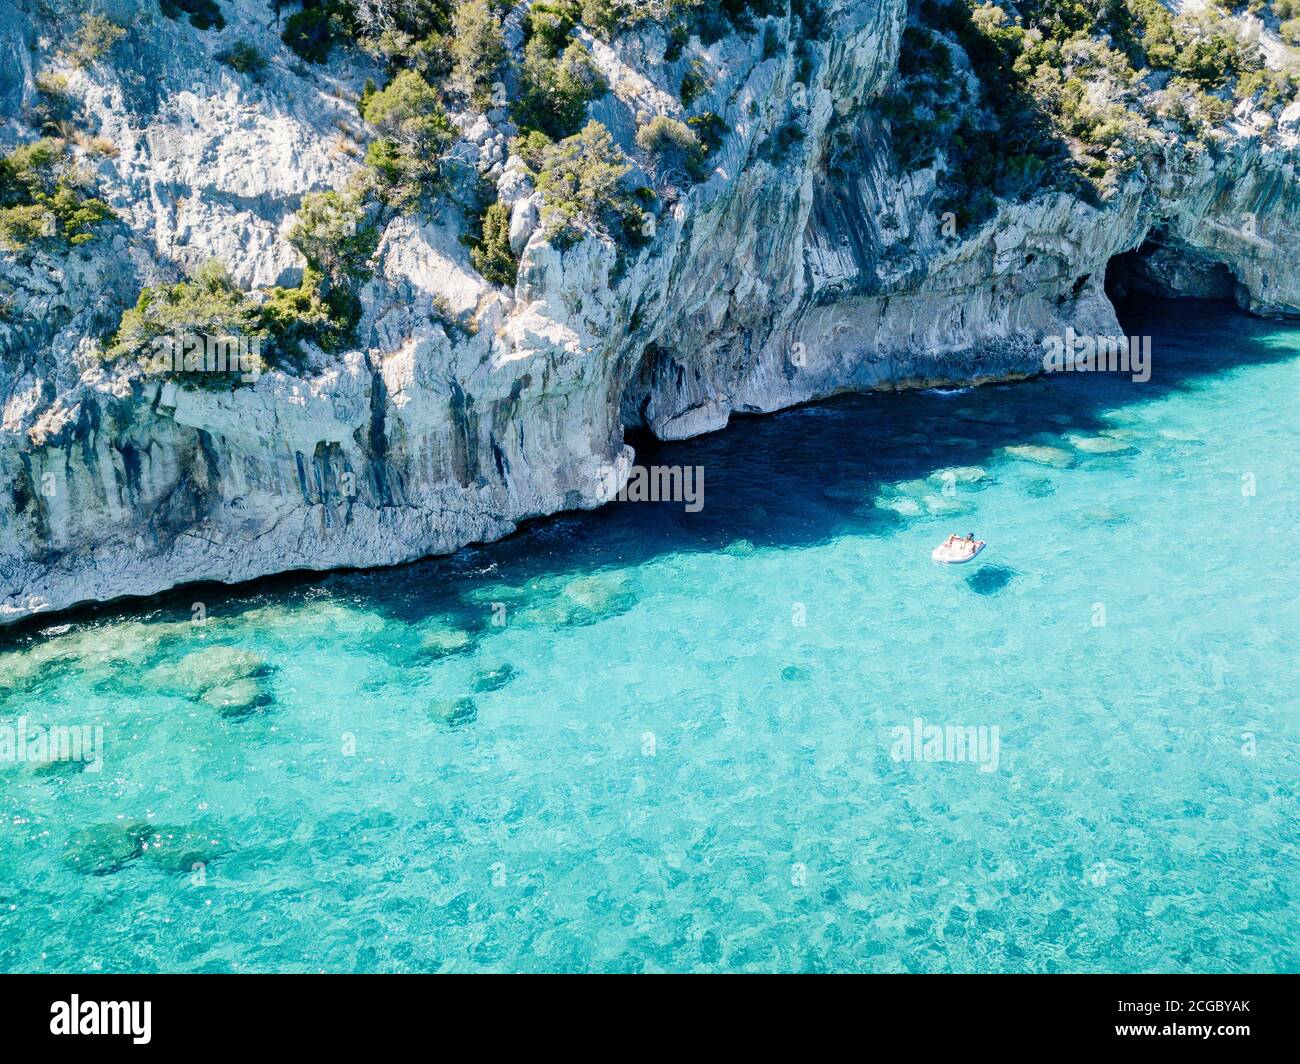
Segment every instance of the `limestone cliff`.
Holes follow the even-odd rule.
[[[891,85],[909,9],[906,0],[829,0],[822,33],[799,54],[759,33],[692,41],[672,60],[666,33],[652,24],[606,43],[579,32],[611,86],[590,108],[628,152],[645,114],[683,115],[677,89],[687,63],[702,74],[701,107],[720,115],[728,129],[704,179],[665,199],[651,241],[631,249],[594,236],[563,248],[547,240],[526,168],[507,152],[508,118],[500,112],[456,114],[460,154],[498,188],[521,262],[513,291],[487,282],[471,267],[455,205],[435,217],[386,216],[352,349],[235,389],[198,389],[121,372],[101,358],[102,342],[144,285],[177,278],[216,255],[244,287],[293,282],[303,267],[284,230],[305,193],[344,185],[370,135],[354,103],[374,65],[355,51],[307,68],[283,48],[267,0],[226,0],[224,30],[202,34],[159,13],[155,0],[108,0],[105,13],[135,27],[109,63],[83,65],[66,74],[82,127],[114,150],[84,159],[117,219],[105,235],[70,252],[0,257],[9,314],[0,322],[0,620],[207,579],[238,581],[284,570],[391,564],[502,536],[527,517],[600,504],[608,469],[631,460],[622,432],[633,425],[672,440],[722,428],[733,412],[769,411],[844,390],[999,378],[1034,372],[1045,333],[1120,331],[1102,282],[1113,257],[1144,246],[1142,278],[1173,291],[1230,293],[1258,313],[1288,313],[1300,308],[1294,139],[1286,123],[1265,130],[1230,122],[1208,150],[1192,150],[1175,135],[1100,205],[1061,190],[999,205],[990,219],[952,232],[935,208],[936,168],[899,171],[875,99]],[[36,69],[54,21],[83,4],[0,0],[0,100],[8,146],[34,136],[20,118],[37,98]],[[214,61],[234,37],[253,41],[272,61],[256,80]],[[793,39],[795,15],[760,20],[781,43]]]

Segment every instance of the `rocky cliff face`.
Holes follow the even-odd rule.
[[[1191,152],[1175,141],[1101,209],[1060,192],[1001,207],[989,222],[955,234],[932,208],[935,172],[896,173],[873,99],[893,78],[907,0],[832,0],[808,76],[789,49],[765,59],[762,35],[690,43],[684,60],[665,61],[666,35],[652,27],[607,45],[584,37],[612,87],[591,109],[630,152],[638,116],[682,112],[674,88],[688,59],[706,74],[705,105],[731,127],[707,178],[666,206],[650,244],[628,251],[593,237],[563,249],[548,243],[537,223],[537,198],[518,160],[508,158],[500,116],[461,115],[462,150],[512,208],[511,237],[522,258],[514,291],[487,284],[471,267],[454,212],[433,221],[398,216],[385,224],[354,350],[232,390],[198,390],[112,372],[95,350],[143,285],[175,277],[216,254],[244,286],[294,282],[303,264],[283,234],[304,193],[343,185],[368,135],[353,103],[369,70],[358,56],[305,70],[283,49],[263,0],[226,3],[227,29],[203,36],[158,14],[155,0],[112,0],[108,13],[144,27],[119,45],[119,60],[69,73],[84,125],[116,147],[94,164],[100,191],[120,216],[110,234],[70,254],[0,259],[0,277],[13,310],[0,325],[0,620],[207,579],[237,581],[287,569],[392,564],[507,534],[522,518],[601,503],[613,469],[631,462],[622,432],[633,425],[674,440],[723,427],[733,412],[765,411],[850,389],[1003,378],[1035,371],[1046,334],[1120,332],[1102,282],[1112,257],[1145,246],[1135,278],[1177,292],[1229,291],[1254,311],[1283,314],[1300,308],[1294,249],[1300,234],[1292,136],[1238,125],[1210,151]],[[17,116],[35,99],[34,59],[55,3],[0,0],[0,106]],[[212,55],[235,35],[256,42],[274,61],[257,82],[216,63]],[[769,21],[784,36],[789,17]]]

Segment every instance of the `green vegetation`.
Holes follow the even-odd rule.
[[[432,83],[439,83],[451,73],[453,62],[451,54],[452,19],[454,4],[449,0],[415,0],[396,4],[352,3],[346,30],[361,49],[387,62],[392,72],[404,69],[415,70]]]
[[[1175,16],[1157,0],[1020,0],[1014,8],[980,0],[923,0],[918,23],[905,30],[900,58],[901,83],[883,105],[898,163],[907,170],[935,163],[943,153],[945,198],[940,204],[966,223],[987,218],[998,197],[1024,200],[1047,188],[1071,190],[1097,202],[1110,194],[1160,138],[1159,124],[1172,121],[1201,139],[1231,114],[1233,100],[1251,96],[1264,107],[1281,106],[1295,92],[1295,77],[1266,71],[1256,49],[1230,23],[1213,14]],[[973,96],[954,67],[953,46],[964,51],[980,85]],[[1163,73],[1168,83],[1157,93],[1144,77]]]
[[[727,124],[720,116],[713,112],[704,112],[688,119],[687,124],[696,134],[708,153],[716,152],[721,145],[725,136],[730,130]]]
[[[344,287],[368,274],[368,264],[374,253],[378,242],[378,231],[374,225],[367,222],[358,192],[327,191],[306,194],[286,238],[330,284]]]
[[[113,360],[147,354],[160,337],[182,332],[225,338],[264,339],[267,334],[260,321],[257,305],[233,284],[223,264],[214,259],[200,266],[191,279],[176,284],[147,287],[142,290],[134,307],[124,312],[117,331],[107,346],[106,357]]]
[[[125,36],[126,30],[101,15],[89,14],[84,17],[74,36],[72,46],[66,55],[73,66],[87,66],[105,56],[116,43]]]
[[[579,132],[556,143],[543,145],[536,139],[522,146],[536,158],[535,179],[543,200],[542,220],[546,237],[562,246],[592,233],[614,241],[636,241],[644,215],[634,196],[624,189],[622,182],[632,168],[603,125],[592,120]]]
[[[256,47],[243,39],[235,41],[231,46],[216,53],[217,60],[239,72],[256,76],[267,65],[267,60]]]
[[[380,194],[386,202],[400,210],[411,209],[442,189],[442,157],[455,139],[455,131],[445,113],[438,93],[414,70],[399,72],[386,88],[373,94],[366,100],[363,113],[365,120],[378,128],[382,135],[370,144],[366,158],[376,177]]]
[[[579,42],[569,40],[578,12],[577,5],[552,3],[547,0],[540,0],[530,11],[526,25],[527,36],[520,76],[520,97],[514,108],[514,119],[523,130],[540,130],[553,139],[560,139],[576,133],[583,126],[588,102],[605,94],[608,86],[593,60]]]
[[[681,80],[679,91],[679,97],[684,107],[689,108],[694,102],[705,90],[706,86],[704,80],[695,69],[691,68],[684,73]]]
[[[327,351],[339,351],[351,340],[360,312],[360,304],[351,289],[330,289],[321,271],[309,265],[298,287],[268,289],[259,300],[240,291],[218,259],[208,261],[189,279],[175,284],[144,287],[134,307],[125,311],[115,334],[106,346],[105,357],[110,360],[144,357],[152,352],[160,339],[178,334],[256,342],[267,363],[300,370],[304,355],[302,344],[308,341]],[[212,382],[235,384],[233,377]]]
[[[453,34],[450,46],[453,84],[480,109],[486,109],[491,102],[491,86],[496,81],[506,57],[500,20],[494,14],[487,0],[466,0],[456,8],[453,17]]]
[[[88,178],[79,172],[63,141],[47,138],[18,148],[0,159],[0,246],[9,251],[21,251],[33,245],[81,245],[93,239],[95,227],[115,216],[107,204],[88,194]]]
[[[1274,71],[1266,68],[1241,75],[1237,82],[1236,93],[1240,98],[1253,98],[1259,107],[1269,111],[1292,102],[1300,90],[1300,72],[1293,70]]]
[[[160,0],[160,10],[163,15],[173,20],[177,19],[183,14],[187,15],[191,25],[200,30],[212,28],[220,30],[225,27],[225,20],[217,3],[213,0]]]
[[[306,195],[288,233],[288,241],[303,254],[308,263],[301,282],[296,288],[271,288],[261,306],[261,320],[273,342],[274,350],[283,357],[300,357],[302,341],[310,341],[326,352],[341,350],[352,340],[362,309],[355,289],[370,275],[370,264],[380,236],[377,228],[367,220],[359,190],[344,192],[328,191]]]
[[[70,138],[75,132],[74,118],[77,110],[77,105],[68,88],[68,80],[65,75],[44,70],[36,73],[34,80],[39,99],[31,109],[30,121],[44,136]]]
[[[638,129],[635,140],[638,148],[653,158],[656,173],[665,178],[678,171],[693,181],[700,181],[708,177],[708,169],[705,165],[706,148],[694,130],[685,123],[659,114]]]
[[[513,287],[516,280],[518,262],[511,249],[509,237],[510,221],[510,208],[498,201],[488,205],[481,219],[481,237],[471,248],[471,259],[476,270],[487,280],[493,283]]]
[[[190,279],[174,284],[144,288],[134,308],[125,312],[105,355],[112,360],[148,352],[157,338],[177,332],[213,337],[257,340],[274,364],[300,368],[305,354],[303,344],[309,342],[328,352],[344,349],[353,338],[362,308],[355,289],[368,275],[379,235],[375,227],[367,222],[358,194],[330,191],[306,195],[287,237],[308,261],[299,286],[273,287],[254,297],[239,290],[220,261],[213,260],[200,267]]]
[[[352,337],[361,315],[361,303],[352,288],[330,286],[321,271],[308,264],[299,286],[294,288],[274,287],[268,291],[258,309],[258,319],[271,339],[273,353],[282,363],[299,364],[303,356],[302,343],[308,340],[329,353],[344,349]]]
[[[352,22],[349,9],[343,4],[332,1],[321,5],[306,7],[290,16],[281,37],[285,44],[305,61],[316,64],[325,63],[334,44],[339,40],[352,37]]]

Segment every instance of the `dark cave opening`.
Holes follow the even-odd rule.
[[[1241,283],[1225,263],[1177,241],[1169,240],[1161,233],[1153,233],[1139,247],[1112,257],[1107,265],[1104,285],[1106,294],[1116,307],[1146,298],[1186,298],[1225,302],[1244,307],[1249,306],[1249,299]]]

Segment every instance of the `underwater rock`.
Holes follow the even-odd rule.
[[[1070,435],[1066,438],[1076,450],[1092,455],[1104,455],[1131,454],[1136,450],[1132,445],[1122,440],[1102,435],[1098,436],[1088,436]]]
[[[1033,478],[1027,482],[1025,490],[1027,495],[1034,498],[1045,498],[1055,494],[1057,485],[1049,478]]]
[[[562,589],[562,595],[597,619],[626,612],[636,604],[637,597],[632,579],[629,574],[622,572],[607,573],[600,572],[570,580]]]
[[[210,627],[231,619],[245,630],[252,628],[265,635],[282,635],[295,641],[314,635],[326,635],[333,639],[352,637],[357,638],[382,634],[386,626],[385,618],[377,612],[328,598],[322,597],[305,601],[290,608],[275,606],[262,606],[226,617],[216,618],[210,616],[207,623]]]
[[[1016,418],[1014,414],[1003,409],[995,407],[983,410],[967,407],[956,410],[956,416],[964,420],[980,423],[1002,425],[1010,425],[1016,423]]]
[[[736,557],[744,557],[749,556],[755,553],[755,548],[753,543],[747,539],[740,539],[727,544],[722,550],[723,554]],[[859,497],[861,493],[859,490]]]
[[[475,692],[484,693],[498,690],[506,686],[517,677],[518,672],[512,664],[506,663],[498,668],[489,670],[481,670],[475,673],[470,686]]]
[[[935,492],[936,483],[945,484],[949,482],[937,481],[932,477],[904,481],[885,486],[872,504],[877,508],[886,510],[904,518],[913,518],[925,515],[950,516],[971,512],[974,506],[953,496]],[[967,483],[975,483],[975,473],[983,474],[983,470],[977,470],[973,467],[960,467]]]
[[[177,662],[159,665],[149,671],[144,678],[147,685],[192,696],[200,695],[212,688],[270,674],[271,668],[262,655],[255,651],[220,645],[192,651]]]
[[[971,512],[976,508],[971,504],[954,497],[931,494],[924,496],[922,501],[930,514],[938,516],[952,516],[963,515]]]
[[[931,484],[945,486],[949,484],[962,485],[970,485],[982,483],[989,479],[989,475],[986,470],[978,466],[957,466],[934,471],[927,479]]]
[[[65,625],[43,637],[39,636],[21,650],[0,654],[0,699],[11,693],[29,690],[41,682],[72,671],[79,671],[91,674],[101,670],[107,676],[112,669],[131,666],[140,667],[153,656],[164,639],[191,635],[191,627],[186,623],[171,623],[131,621],[72,628]]]
[[[220,715],[225,718],[237,719],[246,716],[273,703],[273,696],[257,678],[250,677],[212,687],[203,693],[200,700],[204,704],[218,710]]]
[[[966,577],[966,583],[976,593],[985,596],[996,594],[1008,585],[1017,574],[1015,570],[1006,567],[993,565],[986,565]]]
[[[473,638],[467,631],[448,625],[436,623],[424,629],[416,652],[425,657],[438,658],[449,656],[468,650],[473,642]]]
[[[558,578],[535,581],[529,586],[527,604],[512,615],[512,623],[533,627],[562,627],[588,625],[627,612],[638,602],[638,595],[634,577],[623,571],[602,571],[562,581]]]
[[[790,665],[784,668],[781,673],[781,679],[785,682],[798,682],[810,680],[813,672],[808,666]]]
[[[222,833],[200,826],[154,825],[147,837],[142,840],[141,851],[144,862],[168,873],[190,873],[196,864],[206,865],[231,851],[232,847]]]
[[[475,701],[467,696],[458,698],[441,700],[433,703],[429,709],[430,716],[437,721],[446,724],[454,730],[472,723],[477,720],[477,706]]]
[[[823,496],[833,500],[857,503],[863,501],[866,496],[866,489],[864,484],[857,482],[845,482],[825,488],[822,492]]]
[[[1109,507],[1093,507],[1079,511],[1079,517],[1081,521],[1091,524],[1112,527],[1125,523],[1128,519],[1126,515]]]
[[[873,505],[877,508],[893,512],[899,516],[905,518],[920,517],[924,512],[922,504],[915,499],[902,495],[881,495],[876,497]]]
[[[1068,451],[1054,446],[1038,444],[1023,444],[1003,447],[1001,451],[1013,458],[1020,460],[1061,469],[1070,468],[1074,463],[1075,459]]]
[[[0,654],[0,703],[11,696],[32,691],[40,682],[51,680],[71,669],[75,663],[74,659],[61,653],[40,653],[42,647],[38,646],[30,649]]]
[[[143,855],[145,844],[152,835],[154,829],[147,822],[112,822],[96,824],[74,830],[66,843],[63,857],[66,864],[78,871],[91,875],[101,876],[115,873]]]

